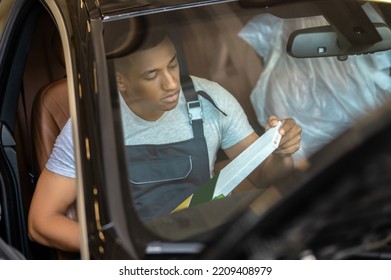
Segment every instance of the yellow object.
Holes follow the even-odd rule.
[[[193,196],[193,194],[190,196],[174,209],[171,213],[174,213],[175,212],[189,207],[191,200]]]

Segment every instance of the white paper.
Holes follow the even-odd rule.
[[[241,182],[277,148],[281,139],[279,130],[283,124],[279,121],[278,125],[269,129],[257,140],[220,171],[218,179],[215,188],[213,196],[214,197],[221,195],[227,196]]]

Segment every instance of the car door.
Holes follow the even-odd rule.
[[[35,18],[35,12],[33,8],[31,11],[31,16],[26,16],[25,3],[22,1],[5,1],[2,6],[8,5],[9,9],[7,13],[2,17],[2,36],[0,49],[1,77],[1,133],[2,137],[1,142],[1,203],[1,235],[5,242],[19,250],[25,257],[30,257],[31,253],[27,235],[25,206],[22,200],[22,194],[20,182],[18,160],[16,151],[15,130],[17,120],[18,102],[20,94],[22,90],[23,66],[26,59],[26,48],[24,45],[31,39],[32,33],[28,25],[34,24]]]
[[[250,190],[247,183],[240,194],[236,194],[147,221],[140,218],[129,179],[128,160],[125,150],[123,120],[120,108],[121,97],[118,90],[114,59],[125,54],[140,43],[137,30],[145,25],[139,20],[144,17],[154,23],[156,18],[163,19],[164,27],[173,28],[178,58],[182,66],[182,73],[195,75],[218,82],[232,93],[244,109],[246,115],[256,131],[261,134],[263,130],[250,101],[250,93],[260,85],[259,78],[264,65],[257,52],[237,35],[249,20],[269,12],[284,19],[303,16],[303,9],[277,5],[272,9],[263,6],[247,9],[242,7],[249,1],[118,1],[56,1],[14,0],[1,34],[0,49],[0,119],[1,126],[0,167],[0,205],[1,209],[0,232],[5,242],[19,250],[28,258],[55,258],[51,250],[45,251],[38,244],[29,242],[26,227],[28,206],[38,175],[34,163],[34,148],[31,142],[30,125],[32,104],[41,88],[66,78],[68,100],[72,124],[78,189],[77,210],[82,235],[81,254],[82,259],[101,259],[222,258],[221,254],[237,257],[236,253],[250,245],[243,241],[248,233],[255,239],[259,232],[255,226],[259,221],[262,226],[262,215],[282,201],[293,187],[300,189],[298,185],[293,186],[289,180],[297,179],[298,184],[307,177],[306,164],[297,166],[304,169],[303,174],[290,177],[282,191],[272,186],[266,190]],[[54,56],[51,40],[53,34],[59,35],[65,65],[61,65]],[[224,156],[216,156],[216,171],[227,163]],[[313,83],[311,68],[304,68],[305,76]],[[271,219],[278,226],[281,216],[279,210]],[[283,48],[272,57],[288,57]],[[163,26],[151,24],[148,28],[157,29]],[[290,107],[293,103],[281,101],[283,105]],[[333,154],[332,150],[323,153]],[[252,254],[259,257],[263,254]]]
[[[1,204],[0,235],[6,243],[17,249],[28,259],[49,259],[56,258],[55,253],[49,248],[30,241],[28,237],[27,226],[27,219],[30,202],[39,174],[36,169],[35,156],[31,133],[31,115],[34,99],[40,88],[57,79],[64,76],[64,69],[58,66],[54,66],[53,52],[44,52],[51,48],[50,43],[52,32],[56,27],[49,13],[41,1],[18,1],[2,1],[1,6],[10,5],[7,13],[2,16],[2,29],[0,45],[0,77],[1,81],[0,94],[1,151],[0,196]]]

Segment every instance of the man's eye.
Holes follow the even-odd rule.
[[[170,64],[169,67],[171,69],[173,69],[177,67],[178,65],[179,64],[175,62],[175,63]]]
[[[152,73],[145,74],[143,77],[144,79],[149,80],[153,80],[157,77],[157,73],[155,72],[150,72]]]

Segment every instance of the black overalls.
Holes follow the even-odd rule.
[[[206,141],[204,135],[201,103],[198,99],[198,95],[189,76],[181,79],[183,92],[187,102],[187,106],[189,114],[189,121],[192,126],[193,132],[193,138],[188,140],[168,144],[154,145],[150,144],[144,145],[134,145],[126,146],[127,159],[128,163],[128,171],[132,194],[135,206],[141,219],[146,220],[162,214],[168,214],[199,187],[205,183],[210,179],[210,174],[209,161]],[[171,133],[182,133],[179,131],[174,131]]]

